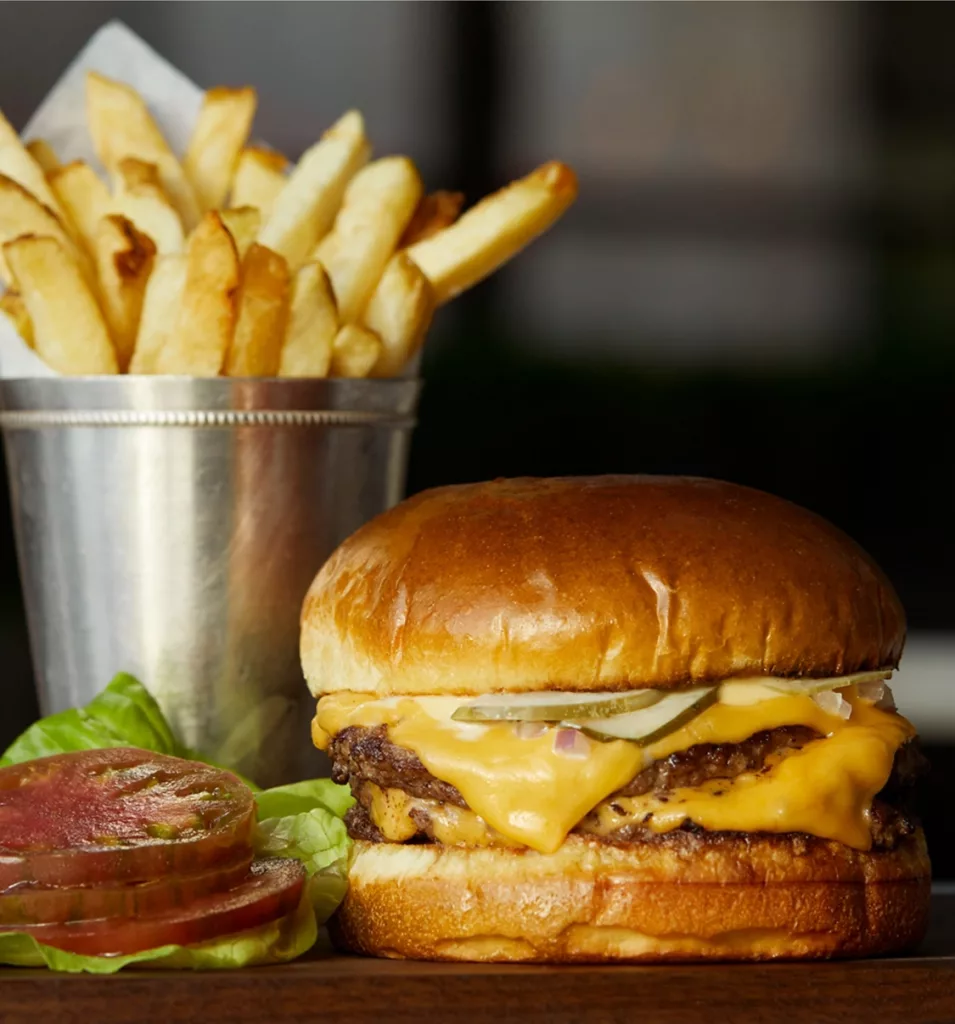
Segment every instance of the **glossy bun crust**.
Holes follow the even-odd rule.
[[[823,519],[781,499],[748,488],[699,478],[608,476],[595,478],[517,479],[442,488],[421,493],[371,521],[340,546],[315,579],[303,605],[301,651],[304,673],[314,695],[342,690],[378,693],[458,694],[545,689],[574,691],[676,687],[741,675],[828,676],[897,665],[905,636],[904,612],[885,575],[853,541]]]
[[[791,849],[765,836],[747,836],[730,843],[709,845],[690,858],[682,858],[664,845],[614,847],[572,837],[552,856],[500,848],[475,849],[357,842],[353,851],[348,894],[329,926],[336,946],[366,955],[431,960],[566,962],[807,959],[885,954],[912,949],[924,936],[929,910],[930,870],[922,834],[917,833],[892,852],[862,853],[836,843],[813,841],[808,850]]]

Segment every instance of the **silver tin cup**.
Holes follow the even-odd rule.
[[[299,611],[312,577],[341,540],[402,497],[411,429],[420,387],[415,380],[250,380],[119,377],[0,380],[0,426],[3,430],[18,556],[41,708],[45,714],[85,703],[119,670],[134,673],[150,688],[184,743],[268,786],[306,777],[322,764],[308,739],[313,704],[304,684],[298,657]]]

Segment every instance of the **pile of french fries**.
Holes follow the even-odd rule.
[[[253,88],[213,88],[207,92],[185,156],[181,161],[168,145],[140,95],[127,85],[91,72],[87,78],[87,119],[93,146],[107,179],[84,161],[62,162],[42,139],[25,145],[0,113],[0,277],[8,290],[0,297],[0,310],[48,365],[62,374],[171,374],[197,376],[398,377],[421,347],[436,308],[488,275],[555,222],[577,195],[576,177],[567,166],[552,161],[463,212],[463,195],[442,191],[426,194],[415,164],[405,156],[372,159],[362,115],[349,111],[291,166],[280,153],[247,144],[257,103]]]

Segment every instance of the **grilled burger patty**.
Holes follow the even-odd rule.
[[[352,726],[335,735],[329,746],[333,781],[349,784],[359,802],[345,817],[351,837],[379,842],[384,840],[362,803],[363,783],[373,783],[382,789],[399,789],[413,797],[464,808],[468,806],[457,788],[432,776],[414,753],[389,741],[386,726],[371,728]],[[736,744],[700,744],[649,764],[613,796],[663,795],[676,788],[695,787],[713,778],[732,779],[738,775],[759,770],[771,754],[798,749],[820,735],[803,725],[766,730]],[[925,760],[914,740],[897,750],[891,777],[873,804],[871,819],[873,846],[887,850],[916,829],[917,821],[906,809],[907,794],[912,784],[925,770]],[[734,833],[708,833],[689,822],[673,832],[660,834],[644,827],[628,825],[601,839],[612,842],[689,842],[714,841]],[[419,830],[411,842],[433,842],[427,812],[417,810],[410,812]],[[814,839],[805,835],[803,842]]]

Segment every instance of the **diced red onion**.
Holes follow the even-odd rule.
[[[857,691],[860,698],[873,704],[881,710],[895,711],[896,707],[893,694],[888,684],[883,681],[869,681],[858,684]]]
[[[858,684],[857,689],[858,696],[865,701],[877,704],[883,698],[886,688],[885,682],[881,680],[867,681]]]
[[[847,720],[851,716],[852,707],[850,703],[844,699],[840,693],[831,690],[821,692],[813,695],[813,700],[827,713],[833,715],[837,715]]]
[[[588,758],[590,751],[590,741],[583,733],[576,729],[567,727],[559,727],[555,734],[553,747],[554,752],[570,758],[583,759]]]
[[[516,736],[521,739],[537,739],[546,732],[548,727],[547,723],[530,721],[523,721],[516,724],[515,732]]]
[[[881,710],[892,711],[896,711],[896,704],[894,699],[894,695],[889,685],[885,683],[884,688],[884,693],[875,706]]]

